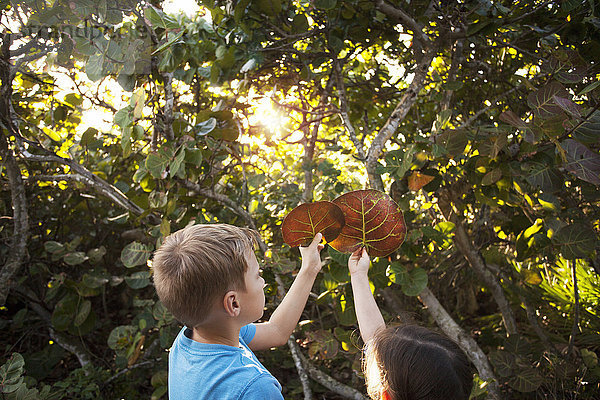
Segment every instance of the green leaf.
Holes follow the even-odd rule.
[[[74,321],[74,325],[77,327],[81,326],[86,320],[91,310],[91,302],[88,300],[84,300],[80,305],[76,315],[75,316]]]
[[[162,11],[152,6],[148,6],[144,11],[144,15],[150,22],[153,27],[162,28],[166,30],[180,28],[180,26],[176,19],[166,14]]]
[[[130,115],[131,110],[130,105],[126,107],[121,109],[115,113],[114,118],[114,123],[120,127],[122,129],[131,124],[132,122]]]
[[[168,373],[165,369],[154,374],[151,379],[151,385],[156,388],[163,386],[167,386],[168,380]]]
[[[23,383],[24,378],[22,376],[25,363],[21,354],[14,352],[8,360],[0,368],[0,393],[7,393],[5,394],[16,392]]]
[[[561,246],[561,252],[564,258],[574,260],[572,259],[584,258],[594,251],[597,241],[597,237],[594,231],[581,224],[572,224],[561,228],[552,238],[553,241]]]
[[[65,250],[65,246],[62,244],[58,242],[54,241],[48,241],[44,243],[44,248],[47,252],[52,253],[52,254],[61,252]]]
[[[521,272],[524,278],[525,282],[531,285],[540,285],[543,281],[543,277],[540,272],[540,271],[533,269],[522,269]]]
[[[125,276],[125,281],[130,288],[134,289],[140,289],[146,287],[150,284],[150,271],[138,271],[129,276]]]
[[[164,179],[166,176],[166,171],[168,164],[169,166],[170,159],[159,153],[155,152],[154,153],[150,153],[146,159],[145,164],[146,167],[153,177],[159,179]]]
[[[251,0],[241,0],[236,3],[234,11],[234,20],[236,24],[236,25],[240,23],[240,21],[245,14],[246,14],[246,10]]]
[[[581,354],[584,364],[590,369],[595,368],[598,364],[598,357],[595,352],[591,351],[587,349],[581,349]]]
[[[350,258],[350,254],[340,252],[329,246],[328,249],[328,253],[330,257],[331,257],[333,261],[342,266],[347,267],[349,258]]]
[[[185,151],[182,147],[176,156],[171,162],[169,165],[169,170],[170,178],[173,178],[179,171],[182,166],[185,159]]]
[[[573,134],[574,139],[580,142],[590,144],[597,144],[600,140],[600,110],[596,110],[580,125],[576,128]]]
[[[160,232],[163,237],[165,237],[169,235],[170,233],[170,222],[168,218],[163,218],[160,225]]]
[[[534,111],[535,115],[543,119],[551,117],[563,111],[554,101],[553,96],[568,98],[569,94],[561,84],[557,82],[552,82],[534,92],[530,93],[527,99],[528,104]]]
[[[177,43],[183,43],[185,42],[181,39],[183,35],[185,32],[185,30],[181,30],[181,31],[177,33],[173,32],[167,32],[165,35],[167,41],[160,46],[151,53],[153,55]]]
[[[414,157],[415,149],[415,145],[409,145],[406,149],[402,150],[402,149],[388,152],[385,156],[386,165],[384,168],[384,172],[388,172],[396,176],[397,178],[402,179],[407,171],[411,168],[412,162]]]
[[[502,112],[499,117],[500,120],[514,127],[521,129],[526,129],[528,124],[524,121],[512,111],[508,110],[503,112]]]
[[[75,108],[76,108],[82,105],[83,101],[83,97],[80,95],[76,93],[68,93],[64,98],[64,102],[65,102],[71,105]]]
[[[161,386],[157,388],[156,388],[151,395],[151,400],[158,400],[162,398],[167,392],[168,388],[168,386]]]
[[[574,174],[579,178],[595,185],[600,185],[600,155],[596,152],[590,150],[582,144],[572,139],[566,139],[561,144],[562,149],[565,151],[567,160],[566,169],[570,172]]]
[[[416,296],[420,294],[426,287],[428,282],[428,276],[425,270],[421,268],[416,268],[402,276],[400,285],[402,290],[405,295],[410,296]]]
[[[434,241],[437,245],[441,247],[443,246],[446,239],[446,238],[442,233],[441,231],[430,226],[423,226],[422,228],[421,226],[421,231],[425,237],[429,239]]]
[[[203,122],[201,122],[195,125],[196,135],[198,136],[202,136],[206,135],[214,130],[217,124],[217,120],[213,117],[212,117],[207,120]]]
[[[93,289],[102,287],[104,285],[109,282],[109,279],[104,275],[94,272],[90,272],[92,273],[87,273],[83,275],[82,280],[82,284],[88,287]]]
[[[82,263],[87,260],[87,255],[83,252],[78,251],[76,252],[71,252],[64,255],[63,260],[69,265],[73,266],[78,265]]]
[[[91,249],[87,252],[87,256],[92,263],[96,263],[100,262],[107,251],[105,247],[103,246],[98,247],[100,248]]]
[[[596,81],[588,85],[577,94],[578,97],[582,95],[590,92],[600,87],[600,81]]]
[[[560,189],[564,188],[564,182],[558,170],[553,167],[553,160],[546,156],[541,155],[530,161],[525,162],[521,164],[521,168],[525,175],[525,179],[532,185],[540,188],[544,191],[551,192],[555,192]]]
[[[109,335],[107,342],[108,346],[112,349],[116,351],[124,349],[128,347],[133,342],[134,336],[137,330],[136,327],[128,325],[122,325],[114,328]]]
[[[64,331],[68,329],[74,319],[78,309],[79,297],[72,294],[68,294],[56,304],[51,319],[52,324],[54,328],[59,331]]]
[[[536,369],[531,367],[527,367],[522,369],[518,371],[517,375],[509,380],[509,385],[514,389],[520,392],[533,392],[540,386],[543,381],[543,379]]]
[[[103,54],[95,54],[90,56],[86,63],[85,67],[85,71],[89,79],[94,82],[100,80],[104,75],[104,66],[105,58]]]
[[[139,88],[132,96],[130,100],[130,106],[133,110],[133,115],[134,119],[138,119],[142,117],[142,111],[145,104],[145,92],[144,88]]]
[[[486,174],[482,179],[481,184],[485,186],[486,185],[491,185],[497,182],[502,176],[502,172],[500,168],[496,168],[491,171],[487,173]]]
[[[356,315],[354,305],[351,299],[346,299],[344,294],[338,298],[338,300],[334,307],[335,315],[340,325],[349,326],[353,325],[357,322]]]
[[[495,368],[496,371],[500,377],[507,377],[511,375],[515,366],[515,356],[507,351],[494,351],[489,355],[489,359]]]
[[[437,144],[443,146],[451,157],[458,157],[462,154],[466,147],[468,143],[468,139],[467,134],[465,130],[447,130],[437,136]]]
[[[195,166],[200,166],[202,162],[203,158],[201,149],[197,149],[193,148],[195,149],[188,149],[185,154],[185,160],[186,162]]]
[[[315,7],[325,10],[331,10],[335,8],[337,4],[337,0],[315,0],[314,3]]]
[[[445,128],[448,123],[449,122],[452,115],[452,110],[450,109],[445,109],[436,115],[436,119],[434,122],[432,129],[432,133],[434,133],[440,131]]]
[[[442,221],[435,225],[435,229],[439,231],[443,234],[445,235],[449,235],[451,233],[455,230],[455,225],[453,222],[447,221]]]
[[[556,105],[557,105],[564,111],[571,116],[577,118],[581,118],[581,111],[580,106],[575,103],[568,98],[560,97],[554,94],[553,99]]]
[[[281,1],[279,0],[257,0],[257,3],[260,10],[261,11],[265,14],[269,16],[274,16],[280,13],[282,9]]]
[[[152,248],[148,245],[137,242],[132,242],[123,249],[121,253],[121,260],[126,268],[131,268],[138,265],[144,265],[150,257],[152,252]]]
[[[302,33],[306,32],[308,30],[309,26],[308,20],[305,14],[301,13],[295,15],[292,21],[292,29],[294,34]]]
[[[399,262],[392,262],[388,268],[388,273],[389,277],[392,282],[400,285],[404,294],[408,296],[416,296],[420,294],[427,285],[428,279],[426,271],[417,267],[410,271],[408,271],[406,267]]]
[[[170,324],[174,319],[173,315],[170,312],[163,304],[163,303],[159,301],[157,302],[156,302],[153,308],[152,313],[154,319],[166,325]]]
[[[529,354],[531,349],[531,345],[526,341],[525,341],[523,337],[517,334],[514,334],[505,340],[504,346],[505,350],[510,352],[514,354],[523,355]]]
[[[90,144],[91,142],[95,140],[97,133],[98,135],[98,130],[94,128],[90,127],[82,134],[80,141],[80,145],[82,146],[86,146]]]

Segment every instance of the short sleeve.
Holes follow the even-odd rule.
[[[242,340],[248,345],[251,342],[255,335],[256,331],[256,326],[253,324],[249,324],[245,326],[244,326],[240,329],[240,333],[239,335]]]
[[[276,380],[271,376],[263,375],[249,384],[239,400],[282,400],[284,399],[281,392],[281,388]]]

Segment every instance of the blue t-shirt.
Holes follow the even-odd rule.
[[[191,339],[192,330],[185,327],[180,331],[173,344],[169,355],[169,400],[282,400],[281,385],[258,360],[247,345],[253,338],[256,332],[256,327],[251,324],[241,328],[239,339],[240,347],[234,347],[225,345],[200,343]]]

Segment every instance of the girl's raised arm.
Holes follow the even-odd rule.
[[[366,344],[380,328],[382,329],[386,326],[384,320],[371,291],[368,276],[368,271],[370,263],[369,257],[365,248],[361,248],[354,252],[351,256],[348,262],[357,318],[361,335]]]

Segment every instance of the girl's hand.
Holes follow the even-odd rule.
[[[356,275],[367,274],[370,264],[370,260],[367,252],[365,247],[361,247],[353,253],[350,257],[348,261],[348,266],[351,276]]]

